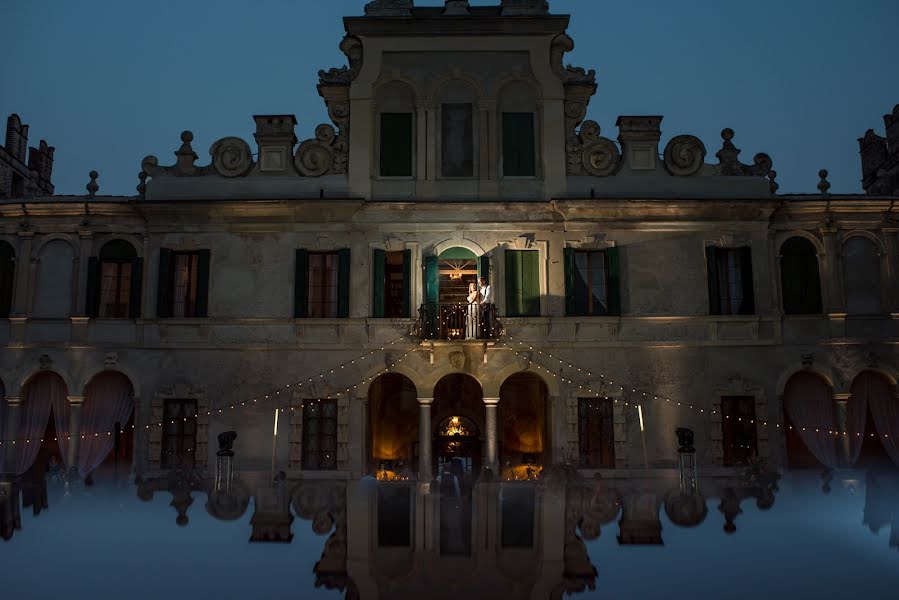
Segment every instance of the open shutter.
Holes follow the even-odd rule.
[[[295,294],[294,301],[294,318],[306,318],[308,314],[308,264],[307,253],[305,249],[297,249],[295,252],[295,284],[294,289]]]
[[[490,258],[486,254],[479,257],[477,266],[478,274],[478,279],[484,278],[488,285],[491,284],[489,275],[490,271]],[[480,287],[480,282],[478,282],[478,287]]]
[[[172,282],[173,284],[172,276],[173,258],[171,249],[165,248],[160,248],[159,259],[156,315],[160,318],[167,318],[172,316]]]
[[[377,318],[383,318],[385,315],[385,288],[386,266],[386,251],[379,249],[374,249],[372,256],[372,317]]]
[[[346,248],[338,250],[338,295],[337,318],[347,318],[349,314],[350,278],[350,249]]]
[[[751,251],[751,247],[743,247],[739,249],[740,266],[742,285],[742,300],[739,311],[740,315],[755,315],[754,290]]]
[[[576,312],[575,297],[575,275],[576,271],[575,258],[575,248],[566,247],[563,251],[564,279],[565,285],[565,311],[566,316],[575,316]]]
[[[439,281],[438,256],[427,256],[425,259],[425,291],[426,303],[431,304],[437,304],[439,301]]]
[[[411,283],[412,279],[411,273],[412,265],[412,252],[410,248],[403,251],[403,313],[404,317],[409,318],[412,313]]]
[[[720,294],[718,272],[718,257],[719,251],[717,247],[706,247],[709,306],[709,315],[721,315],[721,310]]]
[[[86,297],[86,306],[87,316],[94,318],[99,317],[100,273],[100,262],[98,257],[93,256],[88,258]]]
[[[621,315],[621,287],[620,264],[620,255],[618,247],[610,247],[604,251],[606,261],[607,281],[607,290],[608,314],[611,316],[617,316]]]
[[[505,250],[505,286],[506,308],[506,315],[512,317],[522,315],[522,299],[521,272],[522,268],[521,261],[521,251],[509,250]]]
[[[142,291],[143,259],[139,257],[132,260],[129,302],[129,318],[134,319],[138,319],[141,317]]]
[[[521,251],[521,264],[522,316],[540,316],[540,296],[539,273],[539,251]]]
[[[209,280],[210,276],[210,250],[207,249],[197,250],[198,261],[197,262],[197,289],[195,311],[195,316],[201,318],[208,317]]]

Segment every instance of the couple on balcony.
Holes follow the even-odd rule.
[[[477,285],[474,281],[469,284],[469,293],[467,297],[468,305],[466,317],[465,339],[490,338],[490,312],[493,302],[492,289],[484,277],[480,277]]]

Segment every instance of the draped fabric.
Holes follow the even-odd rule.
[[[41,373],[35,377],[26,385],[16,443],[16,449],[15,471],[17,475],[22,475],[30,469],[37,458],[41,445],[41,440],[46,430],[51,408],[64,408],[67,404],[67,389],[63,379],[54,373]],[[58,434],[64,431],[57,428]]]
[[[114,445],[114,431],[116,422],[122,428],[128,421],[134,408],[133,390],[130,381],[123,374],[111,371],[100,374],[89,383],[85,390],[85,399],[81,409],[80,433],[84,436],[79,442],[76,464],[80,477],[85,477],[94,471],[108,456]],[[57,432],[70,432],[71,408],[66,402],[62,410],[55,409]],[[69,441],[60,434],[59,443],[62,454],[66,458]]]
[[[899,400],[887,380],[881,375],[871,372],[865,372],[857,378],[856,382],[863,378],[867,400],[880,441],[893,462],[899,467]]]
[[[849,466],[855,465],[859,458],[865,439],[869,398],[868,372],[860,374],[853,382],[850,391],[850,395],[847,405],[847,426],[849,450]]]
[[[821,378],[809,373],[797,373],[787,382],[784,392],[784,405],[792,423],[804,443],[817,460],[829,468],[836,468],[838,464],[836,437],[831,431],[836,430],[835,407],[831,388]]]

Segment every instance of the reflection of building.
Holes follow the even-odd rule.
[[[569,463],[590,471],[676,466],[675,427],[694,428],[701,469],[729,469],[751,458],[841,465],[865,456],[865,442],[899,460],[899,425],[887,410],[896,400],[899,293],[899,234],[893,197],[830,195],[824,173],[817,195],[778,195],[771,159],[763,153],[743,162],[734,132],[726,128],[714,148],[687,134],[662,141],[661,116],[621,116],[616,136],[585,117],[597,86],[595,72],[566,65],[568,16],[550,14],[543,0],[497,0],[494,6],[414,7],[411,0],[376,0],[345,21],[347,66],[321,72],[318,87],[334,125],[301,126],[305,140],[298,144],[293,115],[256,115],[255,147],[231,136],[212,144],[210,165],[198,165],[191,132],[182,133],[173,164],[146,157],[136,197],[100,196],[93,176],[86,196],[55,196],[43,179],[0,204],[0,375],[4,438],[21,442],[5,458],[5,471],[21,476],[53,452],[85,476],[117,449],[130,462],[128,431],[135,431],[135,463],[148,476],[181,468],[205,470],[215,458],[209,435],[232,429],[240,433],[242,469],[286,469],[290,478],[374,475],[428,482],[456,458],[467,475],[489,466],[494,476],[513,481],[531,479],[552,463]],[[866,182],[895,163],[897,119],[889,118],[885,140],[869,135],[862,150]],[[493,301],[468,304],[466,290],[483,277]],[[34,439],[50,439],[49,421],[62,442],[41,452]],[[49,175],[49,151],[38,150],[37,173]],[[9,151],[22,156],[17,119]],[[467,424],[465,435],[446,430],[453,417]],[[275,407],[284,408],[276,437],[272,422]],[[893,192],[879,183],[868,192]]]

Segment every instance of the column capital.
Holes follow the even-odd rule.
[[[500,397],[484,397],[483,400],[484,404],[489,407],[496,407],[500,401]]]
[[[835,393],[834,392],[833,397],[836,402],[848,402],[850,395],[849,393]]]
[[[89,240],[93,238],[93,232],[89,230],[79,230],[79,235],[82,240]]]
[[[28,230],[30,231],[21,231],[17,232],[18,237],[29,240],[33,238],[36,232]]]
[[[434,402],[434,398],[432,397],[418,397],[417,400],[420,406],[427,406],[429,407]]]
[[[22,403],[22,396],[6,396],[5,399],[7,406],[20,406]]]
[[[83,405],[85,398],[84,396],[67,396],[68,403],[72,406],[79,406]]]

